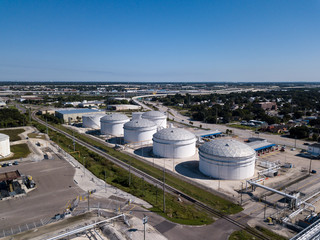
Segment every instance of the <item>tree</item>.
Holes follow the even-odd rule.
[[[293,127],[289,130],[290,132],[290,136],[294,138],[302,139],[303,138],[307,138],[309,135],[309,131],[308,127],[304,126],[296,126],[298,127]]]

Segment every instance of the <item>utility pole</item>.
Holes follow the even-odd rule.
[[[166,209],[165,200],[165,159],[164,161],[163,176],[163,210],[164,214],[166,210],[165,207]]]
[[[158,186],[156,184],[156,205],[157,205],[158,191]]]
[[[242,200],[243,186],[243,182],[240,184],[242,184],[241,187],[241,200],[240,198],[241,202],[240,200],[240,205],[242,205]]]
[[[131,185],[131,167],[132,161],[130,157],[129,171],[129,188]]]
[[[146,231],[145,230],[145,225],[148,221],[148,216],[146,216],[143,218],[144,232],[144,240],[145,240]]]
[[[106,191],[106,170],[104,170],[105,183],[105,193]]]
[[[83,165],[84,177],[85,175],[85,157],[83,157]]]
[[[90,211],[90,207],[89,200],[90,191],[88,189],[88,213]]]
[[[309,171],[309,175],[311,175],[311,168],[312,162],[312,158],[310,158]]]
[[[75,152],[76,151],[75,148],[75,141],[74,130],[73,133],[73,151]]]
[[[266,219],[266,210],[267,206],[266,199],[266,194],[265,197],[265,201],[264,214],[264,219]]]
[[[46,119],[46,133],[48,136],[48,129],[47,116]]]
[[[29,122],[31,122],[31,108],[29,108]]]

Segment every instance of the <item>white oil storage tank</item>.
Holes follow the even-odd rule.
[[[124,139],[125,143],[129,143],[135,145],[142,145],[152,143],[152,138],[154,133],[156,133],[157,129],[157,125],[153,122],[146,119],[134,119],[136,120],[131,120],[131,121],[124,124]]]
[[[255,150],[243,143],[232,139],[222,139],[220,140],[215,140],[206,143],[199,147],[199,169],[202,173],[206,175],[217,179],[232,180],[237,180],[249,178],[253,176],[254,174],[256,155]]]
[[[82,124],[83,127],[86,128],[100,129],[100,119],[106,114],[86,114],[88,115],[83,115],[82,118],[83,123]]]
[[[100,119],[101,125],[101,134],[106,135],[118,136],[122,136],[124,132],[123,129],[124,124],[130,120],[127,116],[123,114],[115,113],[116,114],[112,114],[106,115]]]
[[[157,111],[150,111],[143,113],[142,116],[143,119],[147,119],[151,121],[156,123],[156,125],[160,128],[166,128],[167,126],[167,116],[163,112]]]
[[[143,112],[132,112],[132,120],[137,119],[141,119],[142,117]]]
[[[9,154],[10,156],[10,147],[9,136],[4,134],[1,134],[0,132],[0,158],[3,158],[8,156]]]
[[[170,158],[184,158],[193,156],[195,154],[196,146],[196,136],[192,133],[184,129],[180,128],[166,128],[159,131],[153,135],[153,151],[154,155],[161,157]]]

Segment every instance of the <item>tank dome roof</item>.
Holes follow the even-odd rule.
[[[231,158],[238,158],[251,157],[255,155],[255,150],[250,147],[244,143],[231,139],[224,139],[220,140],[214,140],[206,143],[199,147],[199,152],[218,157]]]
[[[166,128],[159,131],[153,135],[153,138],[164,140],[170,140],[174,141],[181,140],[192,140],[192,139],[196,140],[196,136],[192,133],[184,129],[180,128]]]

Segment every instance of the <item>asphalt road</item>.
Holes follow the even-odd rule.
[[[57,213],[61,213],[68,201],[73,199],[80,193],[84,193],[73,181],[74,172],[75,172],[74,168],[67,162],[58,158],[55,158],[51,160],[44,160],[40,162],[24,162],[17,166],[13,166],[2,168],[0,168],[0,172],[4,172],[18,170],[22,174],[32,176],[37,186],[37,188],[29,193],[24,197],[1,201],[0,202],[0,230],[32,222],[41,219],[46,219],[52,217]]]

